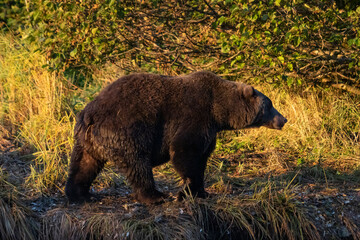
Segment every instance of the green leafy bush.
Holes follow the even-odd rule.
[[[121,20],[124,16],[125,11],[121,5],[114,0],[110,1],[41,1],[33,1],[32,10],[29,15],[29,23],[31,24],[25,37],[28,40],[37,42],[41,46],[41,50],[45,52],[50,61],[47,66],[52,70],[65,70],[71,74],[74,70],[85,69],[95,65],[104,63],[112,56],[117,54],[122,49],[120,39],[117,32]]]
[[[300,85],[305,82],[309,84],[345,82],[359,86],[359,52],[354,50],[360,47],[360,34],[359,21],[360,7],[355,11],[342,11],[333,6],[329,6],[327,1],[310,2],[306,1],[282,1],[278,0],[262,1],[238,1],[227,1],[222,9],[229,9],[215,22],[224,31],[218,31],[218,41],[221,47],[221,52],[230,60],[220,67],[222,73],[242,75],[246,78],[252,78],[273,83],[284,83],[288,85]]]
[[[17,1],[9,0],[0,0],[0,28],[3,29],[15,29],[15,30],[23,25],[25,15],[27,14],[26,11],[27,8],[24,0],[15,0]]]
[[[80,70],[88,71],[99,65],[110,62],[115,63],[127,72],[144,71],[159,72],[169,74],[178,74],[201,69],[207,69],[230,77],[239,78],[251,82],[266,82],[293,87],[320,84],[344,89],[359,94],[360,52],[360,7],[350,1],[342,1],[343,10],[325,0],[310,1],[298,0],[293,1],[277,0],[230,0],[222,1],[216,0],[200,2],[196,1],[136,1],[94,0],[74,1],[36,0],[31,3],[28,18],[29,26],[24,35],[25,39],[38,42],[50,60],[48,66],[51,70],[63,70],[71,74]]]

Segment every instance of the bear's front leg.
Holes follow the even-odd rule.
[[[192,196],[202,198],[206,198],[209,194],[205,191],[204,184],[204,173],[206,168],[207,160],[210,155],[214,149],[216,142],[215,136],[208,144],[206,141],[199,139],[197,142],[193,137],[192,141],[185,141],[175,142],[171,147],[170,153],[172,161],[176,170],[180,175],[186,185],[183,190],[179,192],[178,197],[179,202],[190,192],[187,192],[189,189]]]
[[[127,179],[130,183],[133,190],[133,195],[136,200],[142,203],[149,204],[158,203],[163,202],[167,195],[157,190],[156,191],[155,182],[153,176],[152,168],[150,162],[145,159],[139,159],[134,161],[134,163],[130,165],[132,167],[128,167],[125,172]]]

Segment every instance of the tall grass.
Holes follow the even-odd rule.
[[[72,135],[74,113],[65,105],[66,99],[71,93],[69,89],[64,85],[63,79],[41,67],[46,64],[45,57],[38,52],[35,47],[25,46],[14,37],[10,35],[0,35],[0,80],[1,86],[0,90],[2,103],[0,107],[0,113],[2,124],[11,124],[17,131],[17,135],[19,142],[29,145],[34,151],[33,155],[35,159],[31,167],[31,174],[26,181],[37,190],[43,192],[56,188],[63,182],[66,174],[66,166],[69,153],[73,144]]]
[[[14,185],[13,185],[7,181],[7,176],[1,167],[0,170],[0,239],[6,239],[10,240],[25,239],[33,240],[37,239],[39,227],[38,221],[35,221],[35,216],[30,209],[27,208],[21,200],[18,199],[20,194]]]
[[[230,133],[231,141],[225,141],[226,145],[221,147],[221,140],[218,145],[220,153],[240,145],[241,149],[253,151],[272,152],[276,161],[281,160],[279,153],[283,152],[300,165],[326,164],[328,167],[332,167],[341,171],[352,171],[360,168],[360,106],[360,97],[341,93],[334,91],[314,90],[313,92],[301,95],[287,92],[283,89],[262,86],[258,88],[267,95],[273,101],[273,105],[289,120],[282,131],[278,131],[265,128],[244,130],[236,134]],[[225,135],[225,139],[230,137]]]

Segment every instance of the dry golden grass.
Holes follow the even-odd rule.
[[[224,193],[210,199],[201,200],[188,196],[184,203],[169,202],[162,206],[150,206],[136,205],[131,207],[134,211],[128,212],[123,206],[119,207],[118,203],[113,202],[116,207],[110,212],[104,208],[100,207],[98,203],[89,203],[84,206],[73,208],[56,208],[47,212],[43,217],[41,227],[41,235],[43,239],[156,239],[290,239],[320,239],[316,229],[305,215],[297,201],[293,198],[292,189],[286,186],[277,186],[272,182],[267,182],[264,186],[256,188],[252,196],[241,195],[237,196],[229,196]]]
[[[296,164],[300,166],[304,165],[311,166],[315,164],[319,164],[336,169],[340,171],[352,171],[360,169],[360,109],[359,105],[360,101],[358,97],[331,91],[326,92],[314,90],[312,93],[308,93],[304,96],[269,87],[260,87],[259,89],[272,99],[274,106],[289,120],[282,131],[278,131],[265,128],[245,130],[234,134],[229,134],[224,136],[225,140],[218,142],[218,149],[220,149],[220,153],[235,147],[241,145],[237,150],[253,151],[269,153],[267,157],[272,159],[268,164],[268,171],[279,170],[284,160],[290,156]]]
[[[33,240],[37,239],[39,227],[38,223],[35,220],[35,216],[22,202],[19,198],[19,193],[16,188],[16,187],[7,181],[6,175],[1,167],[0,170],[0,239],[15,240],[22,239],[26,239]]]
[[[17,137],[22,144],[29,145],[34,149],[33,155],[35,159],[31,168],[31,173],[27,182],[37,190],[43,192],[59,187],[59,183],[64,181],[66,173],[64,166],[67,164],[69,153],[73,144],[72,132],[74,115],[66,106],[65,99],[70,90],[65,86],[63,81],[56,77],[55,73],[50,73],[40,66],[47,63],[44,57],[34,49],[28,49],[12,36],[0,36],[0,47],[2,50],[0,54],[0,72],[1,92],[2,102],[0,111],[1,121],[12,124],[17,130]]]

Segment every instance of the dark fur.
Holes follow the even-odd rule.
[[[217,131],[265,126],[280,129],[286,123],[286,119],[277,112],[268,98],[250,86],[229,81],[223,79],[212,73],[203,71],[184,76],[173,77],[150,74],[134,74],[123,77],[108,86],[91,102],[84,109],[79,115],[75,128],[75,144],[71,159],[69,177],[66,186],[66,193],[70,201],[81,201],[86,199],[91,184],[101,170],[107,160],[113,160],[123,172],[133,189],[136,198],[140,201],[149,203],[160,201],[165,195],[156,190],[153,176],[152,168],[172,160],[173,165],[185,182],[189,183],[189,187],[193,195],[204,197],[208,194],[204,191],[204,172],[208,158],[215,147]]]

